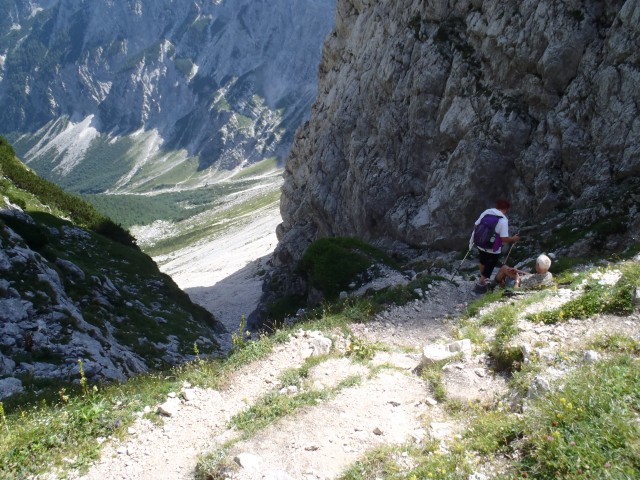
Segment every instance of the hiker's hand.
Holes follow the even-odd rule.
[[[513,244],[514,243],[519,242],[521,238],[518,233],[516,234],[512,237]]]

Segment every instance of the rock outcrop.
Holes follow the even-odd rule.
[[[169,278],[161,274],[151,259],[134,249],[117,245],[85,229],[57,220],[58,226],[45,226],[34,221],[32,217],[0,195],[0,399],[53,380],[80,380],[81,374],[91,381],[108,380],[123,380],[131,375],[155,368],[186,361],[194,357],[194,344],[204,353],[217,352],[224,329],[209,313],[191,303]]]
[[[381,2],[365,0],[338,0],[335,29],[325,43],[319,81],[319,93],[310,120],[299,130],[286,164],[282,204],[283,221],[278,230],[280,242],[275,257],[279,265],[293,265],[310,242],[322,236],[356,236],[364,239],[431,248],[464,248],[472,221],[500,195],[513,199],[512,217],[534,224],[558,212],[581,208],[587,225],[596,220],[603,202],[620,203],[639,196],[640,154],[640,3],[636,0],[604,2],[551,0],[512,2],[469,0],[440,0]]]

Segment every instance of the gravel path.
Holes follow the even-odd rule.
[[[346,355],[349,335],[332,331],[333,352],[312,369],[304,383],[291,390],[279,382],[280,374],[288,369],[302,366],[323,334],[298,332],[266,358],[239,369],[221,391],[188,388],[188,400],[177,401],[177,411],[159,426],[145,419],[138,420],[124,443],[105,446],[102,457],[81,480],[193,479],[199,455],[214,451],[228,440],[234,441],[223,463],[223,478],[242,480],[275,479],[322,480],[334,478],[376,446],[418,442],[430,438],[446,442],[464,426],[457,420],[450,418],[433,398],[430,386],[415,371],[421,360],[421,350],[426,344],[452,342],[452,329],[472,298],[472,283],[460,280],[458,287],[446,281],[434,285],[421,300],[387,310],[368,323],[351,325],[351,334],[364,341],[386,346],[370,362],[358,363]],[[590,339],[600,334],[617,332],[640,338],[640,314],[629,317],[600,316],[584,321],[571,321],[556,325],[531,324],[523,319],[527,312],[556,307],[578,293],[559,289],[522,312],[516,344],[530,344],[541,358],[553,359],[561,351],[583,348]],[[506,379],[491,370],[488,357],[483,353],[470,353],[443,368],[443,380],[449,399],[490,402],[507,391]],[[299,409],[245,439],[236,430],[227,428],[227,421],[269,392],[294,395],[307,391],[329,389],[334,393],[326,399]],[[355,377],[359,379],[358,383],[340,388],[340,381]]]

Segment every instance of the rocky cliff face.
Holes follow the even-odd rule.
[[[320,73],[318,98],[313,106],[311,119],[299,131],[287,161],[276,262],[292,265],[311,241],[322,236],[342,235],[433,248],[464,248],[472,221],[500,195],[513,199],[512,218],[531,226],[564,209],[583,209],[581,221],[594,222],[606,198],[618,203],[637,197],[640,162],[640,3],[636,0],[599,2],[542,0],[515,2],[468,0],[440,0],[381,2],[365,0],[338,0],[336,27],[325,43]]]
[[[151,2],[121,0],[98,2],[80,0],[16,1],[2,3],[0,10],[0,132],[9,135],[21,156],[58,183],[88,157],[101,157],[101,163],[124,163],[128,153],[132,164],[126,166],[118,186],[130,183],[151,153],[181,151],[197,159],[198,171],[213,166],[224,170],[273,156],[285,158],[295,131],[307,114],[316,92],[317,70],[322,42],[332,25],[335,0],[217,1],[167,0]],[[170,170],[166,160],[158,176]],[[96,185],[95,190],[103,190],[114,185]],[[140,133],[155,132],[151,140]],[[192,161],[187,175],[195,173]]]

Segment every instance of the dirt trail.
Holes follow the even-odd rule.
[[[362,384],[340,390],[334,398],[302,411],[261,432],[252,440],[237,444],[233,451],[251,451],[263,457],[264,465],[259,474],[245,468],[237,478],[261,478],[264,471],[281,469],[298,478],[334,478],[341,470],[358,459],[368,448],[385,443],[402,443],[422,428],[422,415],[432,407],[424,402],[430,395],[428,385],[413,372],[420,360],[420,353],[407,353],[397,347],[419,347],[426,342],[448,336],[445,318],[460,312],[460,291],[452,286],[438,288],[424,300],[390,311],[368,326],[354,325],[354,334],[368,340],[388,343],[390,351],[379,353],[377,364],[385,363],[388,368],[377,373],[344,357],[338,361],[334,358],[317,366],[311,373],[316,388],[333,388],[337,382],[350,376],[360,376]],[[161,427],[145,419],[139,419],[132,428],[128,439],[120,445],[106,445],[101,458],[82,479],[95,480],[106,478],[128,480],[155,479],[192,479],[199,454],[213,450],[224,441],[235,437],[237,433],[224,426],[231,417],[251,405],[261,396],[270,391],[280,389],[278,378],[283,370],[302,366],[310,338],[300,335],[280,346],[267,358],[243,367],[232,378],[227,389],[220,391],[192,388],[189,402],[182,401],[176,415],[164,418]],[[343,349],[347,340],[343,338],[341,342]]]
[[[131,430],[131,435],[123,444],[105,446],[101,459],[82,479],[86,480],[121,479],[193,479],[198,455],[217,445],[216,438],[233,435],[225,427],[227,420],[272,388],[274,380],[285,369],[300,366],[304,359],[298,354],[307,344],[306,338],[294,338],[285,346],[279,346],[267,359],[244,366],[230,380],[228,389],[219,392],[211,389],[190,389],[194,397],[187,402],[183,401],[174,416],[164,418],[161,427],[145,419],[138,420]]]
[[[473,298],[471,282],[461,281],[459,287],[447,282],[438,283],[420,300],[386,310],[369,323],[351,325],[352,335],[364,342],[375,342],[384,347],[370,362],[360,363],[345,355],[349,339],[339,331],[324,335],[333,339],[333,352],[312,369],[303,384],[285,393],[278,377],[285,370],[303,365],[320,334],[297,333],[264,359],[243,367],[233,376],[226,389],[219,391],[191,388],[189,401],[182,401],[176,413],[159,426],[143,419],[138,420],[124,444],[106,446],[102,457],[82,479],[91,480],[193,479],[199,455],[214,451],[228,440],[236,441],[225,454],[223,478],[247,480],[260,479],[294,479],[315,480],[334,479],[371,449],[381,445],[397,445],[432,438],[446,443],[462,426],[447,415],[433,396],[430,386],[415,371],[421,360],[421,350],[426,344],[452,342],[452,332],[468,301]],[[604,317],[549,326],[536,325],[520,320],[518,342],[541,345],[540,353],[551,357],[564,344],[575,346],[599,331],[618,331],[638,336],[640,329],[638,313],[630,318]],[[468,354],[443,368],[443,379],[449,399],[490,401],[506,391],[506,379],[492,372],[486,354]],[[234,415],[246,409],[268,392],[293,395],[325,389],[332,391],[328,398],[299,409],[244,440],[237,431],[227,428],[227,422]],[[560,290],[541,303],[555,307],[577,293]],[[359,382],[341,386],[340,381],[357,378]]]

